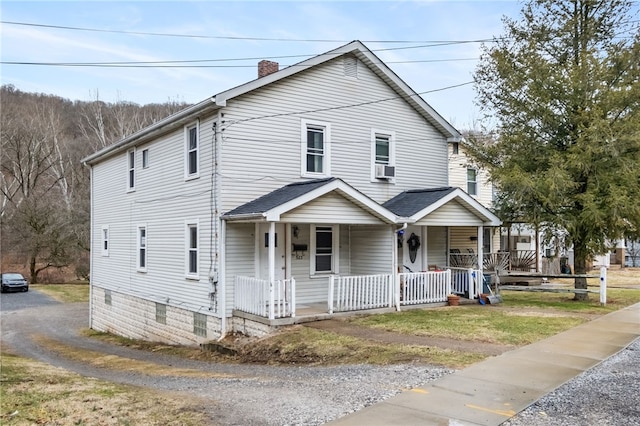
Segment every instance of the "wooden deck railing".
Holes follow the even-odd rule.
[[[277,280],[272,283],[267,280],[249,277],[240,276],[236,276],[235,281],[235,301],[234,308],[240,311],[271,319],[287,317],[295,317],[295,279]]]

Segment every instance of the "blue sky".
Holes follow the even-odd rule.
[[[490,1],[329,1],[315,2],[293,1],[198,1],[194,2],[144,1],[3,1],[0,5],[1,20],[1,58],[4,62],[61,63],[178,61],[238,59],[233,61],[203,62],[198,64],[218,67],[159,68],[74,67],[2,64],[0,69],[2,84],[12,84],[23,91],[53,94],[73,100],[92,100],[98,92],[100,99],[109,102],[122,100],[140,103],[160,103],[173,100],[195,103],[219,92],[256,78],[256,63],[263,58],[272,58],[284,67],[340,46],[354,39],[361,40],[418,93],[470,82],[480,51],[480,43],[464,43],[436,46],[429,41],[452,41],[485,39],[502,34],[502,15],[517,17],[521,3],[514,0]],[[460,129],[469,128],[479,116],[472,86],[466,86],[427,94],[423,96],[442,116]],[[11,24],[7,22],[96,29],[101,31],[84,31]],[[121,32],[152,33],[199,36],[195,37],[173,37],[142,34],[126,34]],[[382,41],[407,41],[402,43],[390,43]],[[292,59],[277,57],[295,55]],[[267,38],[284,40],[258,40]]]

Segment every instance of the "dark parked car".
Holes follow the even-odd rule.
[[[20,291],[27,292],[29,288],[27,280],[19,273],[1,273],[1,292],[3,293],[9,291]]]

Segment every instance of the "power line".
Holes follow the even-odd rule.
[[[386,98],[345,105],[321,108],[310,110],[280,113],[258,116],[235,120],[232,120],[227,127],[239,123],[256,120],[268,118],[280,117],[330,111],[351,108],[374,104],[404,98],[401,96],[395,96],[393,97]],[[410,96],[412,97],[442,91],[469,85],[475,83],[475,81],[469,81],[467,82],[458,84],[416,93]]]
[[[35,27],[79,31],[135,35],[183,38],[215,39],[226,40],[265,41],[294,42],[318,42],[325,43],[329,42],[342,43],[347,43],[354,40],[326,39],[306,39],[284,38],[251,37],[229,36],[218,36],[187,34],[181,34],[116,30],[111,30],[94,28],[56,25],[42,24],[11,21],[0,21],[3,24]],[[423,43],[431,43],[438,45],[473,43],[492,41],[494,39],[485,39],[481,40],[382,40],[362,40],[366,43],[388,43],[392,44]]]
[[[85,63],[65,62],[33,62],[11,61],[0,61],[0,64],[5,65],[38,66],[78,67],[122,68],[255,68],[256,64],[248,65],[184,65],[192,63],[217,62],[223,60],[195,60],[171,61],[111,62],[89,62]],[[385,64],[429,63],[469,61],[475,61],[479,58],[453,58],[451,59],[413,60],[405,61],[386,61]],[[301,64],[292,64],[290,65],[281,65],[284,67],[309,66]]]

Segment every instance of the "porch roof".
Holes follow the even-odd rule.
[[[477,217],[481,219],[484,224],[488,226],[498,226],[502,223],[499,218],[483,205],[461,189],[456,187],[443,187],[439,188],[419,189],[404,191],[382,205],[397,215],[410,218],[410,222],[416,222],[443,206],[449,203],[458,202]]]
[[[326,178],[292,183],[271,192],[238,207],[222,215],[222,219],[241,221],[280,221],[282,215],[294,209],[319,198],[331,192],[336,192],[357,206],[384,222],[391,224],[400,222],[406,218],[399,217],[370,198],[337,177]]]

